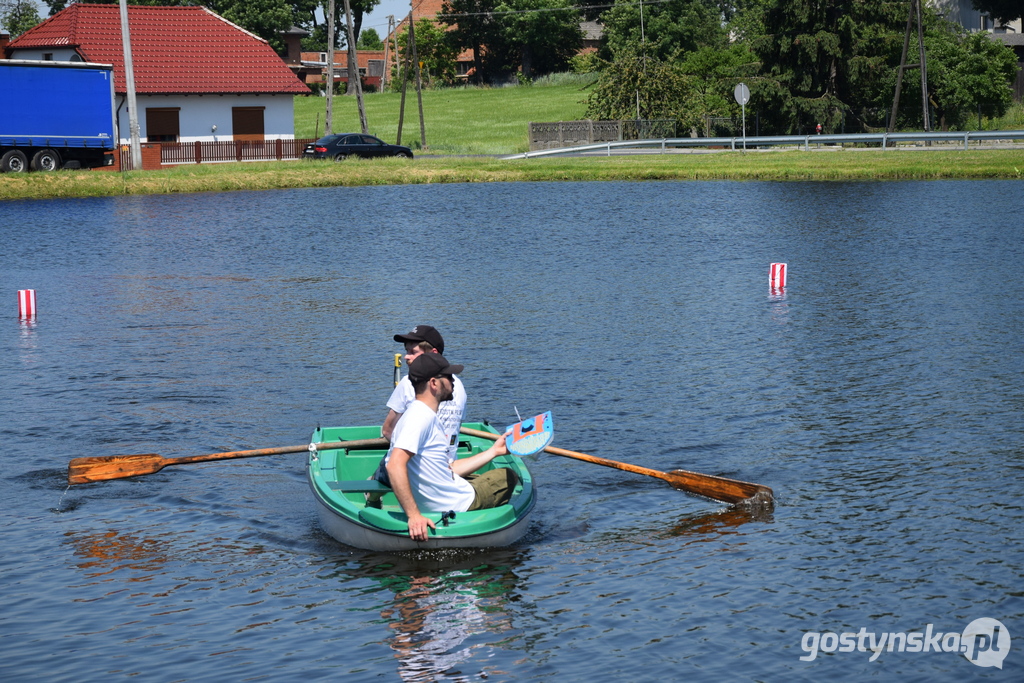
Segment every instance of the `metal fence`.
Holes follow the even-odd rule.
[[[315,141],[314,139],[294,139],[290,140],[245,141],[198,141],[182,143],[146,143],[160,145],[160,165],[196,164],[205,163],[285,160],[299,159],[306,145]],[[123,145],[120,150],[121,169],[133,170],[130,150],[127,145]]]
[[[556,149],[564,147],[614,141],[639,140],[658,137],[674,137],[676,133],[676,122],[672,120],[615,120],[586,120],[539,123],[533,122],[529,123],[530,150]]]
[[[516,159],[559,155],[602,154],[611,155],[613,151],[622,151],[630,149],[659,149],[665,151],[671,148],[686,148],[697,147],[739,149],[752,149],[761,147],[786,146],[808,150],[813,146],[875,146],[885,149],[907,143],[951,143],[968,151],[970,143],[1024,140],[1024,130],[1008,131],[916,132],[825,135],[758,136],[736,137],[674,138],[610,141],[602,143],[533,151],[504,157],[508,159]]]

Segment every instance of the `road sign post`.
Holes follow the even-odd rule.
[[[742,119],[743,149],[745,152],[746,148],[745,119],[745,104],[750,100],[750,93],[748,88],[743,82],[736,85],[734,92],[735,101],[741,105]]]

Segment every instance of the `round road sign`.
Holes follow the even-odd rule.
[[[744,105],[750,101],[750,93],[748,88],[743,82],[736,85],[734,92],[734,96],[737,103]]]

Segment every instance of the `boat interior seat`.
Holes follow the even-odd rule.
[[[349,493],[350,492],[373,492],[390,493],[391,489],[378,481],[370,479],[358,480],[328,482],[328,486],[333,490]]]

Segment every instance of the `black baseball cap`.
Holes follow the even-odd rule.
[[[421,342],[425,341],[435,348],[442,355],[444,351],[444,341],[441,335],[434,327],[427,325],[417,325],[412,331],[406,334],[398,334],[394,335],[394,340],[399,343],[414,342]]]
[[[451,364],[440,354],[426,353],[418,356],[411,362],[409,369],[409,380],[415,384],[436,377],[453,375],[463,372],[464,366]]]

